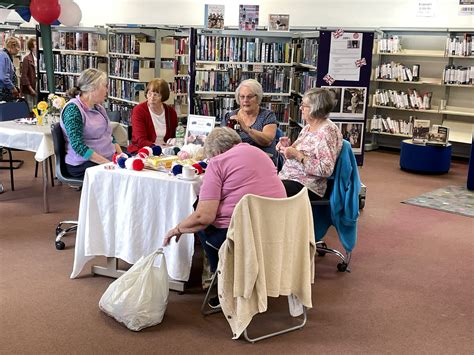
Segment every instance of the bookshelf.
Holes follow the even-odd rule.
[[[261,106],[272,110],[276,115],[281,128],[288,124],[288,109],[294,73],[294,58],[292,38],[294,34],[283,32],[253,31],[221,30],[195,30],[195,60],[193,68],[192,105],[191,112],[198,114],[216,116],[216,122],[220,121],[228,111],[237,108],[234,96],[236,89],[241,81],[251,78],[258,80],[262,85],[264,93]]]
[[[52,35],[53,62],[55,81],[55,93],[63,95],[77,83],[77,79],[81,72],[88,68],[96,68],[107,72],[107,54],[106,29],[101,27],[74,27],[52,26]],[[38,43],[39,52],[38,61],[38,83],[40,93],[47,94],[48,90],[46,70],[41,40],[41,36],[39,36]]]
[[[146,99],[145,95],[147,83],[153,79],[159,77],[167,81],[170,86],[170,98],[165,102],[174,106],[178,114],[182,117],[187,116],[188,106],[189,56],[189,33],[183,30],[175,30],[171,28],[161,28],[144,26],[131,28],[109,25],[108,37],[109,101],[110,110],[120,112],[120,120],[124,125],[129,125],[132,108]]]
[[[472,131],[474,124],[474,103],[472,99],[474,83],[469,77],[469,68],[474,67],[474,54],[466,51],[462,52],[463,47],[462,42],[465,37],[470,42],[474,33],[471,29],[443,29],[381,29],[379,37],[375,39],[371,91],[369,103],[369,117],[390,118],[395,121],[410,122],[410,115],[420,119],[429,119],[431,125],[438,124],[450,127],[450,141],[453,145],[453,155],[462,156],[469,156],[469,146],[472,140]],[[365,147],[370,149],[379,146],[400,147],[401,139],[407,136],[386,129],[379,130],[371,132],[371,145]],[[384,93],[386,97],[397,95],[409,97],[414,92],[423,97],[425,93],[431,93],[430,106],[420,109],[409,100],[409,105],[401,105],[394,102],[381,102],[376,93]],[[420,71],[418,80],[410,80],[410,76],[404,68],[413,69],[415,65],[419,65]],[[397,44],[393,45],[382,42],[382,39]],[[367,126],[370,131],[370,121]]]

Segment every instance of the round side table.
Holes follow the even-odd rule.
[[[419,144],[414,144],[411,139],[406,139],[401,142],[400,161],[400,166],[402,170],[419,173],[434,174],[440,174],[447,173],[450,167],[452,147],[450,143],[446,146],[435,146]]]

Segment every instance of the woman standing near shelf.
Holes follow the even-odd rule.
[[[27,47],[30,53],[24,57],[21,67],[21,73],[20,88],[23,95],[24,95],[30,109],[31,110],[36,104],[37,97],[36,86],[36,39],[30,38],[27,42]]]
[[[327,180],[332,174],[338,157],[342,147],[342,135],[339,129],[328,117],[334,106],[334,99],[332,93],[326,89],[310,89],[304,94],[300,108],[302,112],[302,117],[306,124],[300,133],[296,141],[290,146],[285,146],[282,141],[277,144],[277,150],[284,155],[286,159],[279,176],[283,181],[288,197],[296,195],[305,185],[308,189],[310,200],[317,200],[322,198],[326,192]]]
[[[19,91],[17,87],[18,83],[15,68],[13,62],[13,56],[15,56],[19,53],[20,49],[20,42],[17,38],[13,37],[9,37],[6,41],[5,47],[0,53],[0,101],[13,101],[19,97]]]
[[[240,105],[240,109],[235,110],[227,113],[221,123],[221,126],[229,126],[237,130],[243,142],[253,145],[261,149],[265,152],[276,162],[275,138],[277,127],[276,115],[272,111],[259,107],[263,97],[263,90],[261,84],[254,79],[248,79],[241,82],[235,93],[236,102]]]
[[[145,146],[162,145],[169,139],[175,137],[175,133],[178,122],[176,111],[170,106],[164,103],[169,99],[170,91],[168,84],[164,79],[156,78],[148,83],[146,95],[147,101],[141,103],[133,109],[131,118],[132,128],[132,143],[127,147],[128,152],[133,154]]]
[[[83,71],[80,75],[77,82],[77,86],[69,90],[68,94],[71,98],[62,110],[60,124],[66,140],[66,167],[69,174],[75,177],[83,177],[86,169],[96,165],[110,162],[114,153],[122,153],[121,148],[115,141],[112,135],[112,128],[106,112],[102,105],[107,96],[108,86],[106,73],[94,68],[90,68]]]

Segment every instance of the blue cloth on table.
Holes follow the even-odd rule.
[[[355,245],[357,238],[357,222],[359,214],[359,196],[361,185],[356,161],[349,142],[343,139],[343,144],[341,152],[338,158],[332,178],[334,179],[334,185],[333,190],[330,196],[330,205],[313,205],[313,216],[315,223],[315,235],[317,241],[321,241],[330,226],[334,225],[336,229],[341,243],[347,252],[351,252]]]

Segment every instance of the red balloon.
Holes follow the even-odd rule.
[[[42,24],[51,24],[59,18],[60,14],[60,6],[58,0],[31,0],[30,7],[30,11],[35,20]]]

